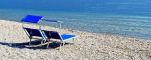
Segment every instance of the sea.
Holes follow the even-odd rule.
[[[47,0],[39,1],[35,0],[27,1],[13,0],[15,1],[5,0],[6,1],[0,0],[0,19],[21,22],[21,20],[24,16],[29,15],[35,15],[44,16],[45,19],[56,20],[62,21],[62,28],[67,29],[77,30],[89,32],[98,33],[108,33],[117,35],[121,35],[131,37],[145,39],[151,39],[151,8],[150,10],[151,5],[151,1],[147,0],[139,0],[141,1],[135,0],[130,0],[124,1],[118,0],[112,1],[114,0],[72,0],[74,1],[68,0]],[[44,22],[43,25],[46,25],[56,27],[55,24],[56,23],[52,23]]]

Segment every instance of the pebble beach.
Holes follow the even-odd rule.
[[[43,47],[34,48],[30,48],[24,47],[21,48],[17,46],[10,46],[10,44],[20,43],[29,42],[29,39],[22,27],[22,25],[32,28],[37,28],[37,30],[39,26],[38,25],[22,23],[13,21],[0,20],[0,58],[1,56],[0,60],[151,60],[151,40],[147,40],[135,38],[128,37],[116,35],[101,33],[95,33],[80,31],[75,30],[63,29],[47,26],[43,26],[42,29],[46,30],[50,30],[59,32],[61,34],[65,33],[70,34],[76,35],[76,37],[74,43],[74,44],[68,44],[59,48],[60,47],[53,48],[49,47],[48,49],[42,49]],[[73,43],[72,41],[67,42],[69,43]]]

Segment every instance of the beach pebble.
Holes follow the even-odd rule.
[[[0,20],[0,60],[151,60],[151,42],[150,40],[146,40],[134,38],[127,37],[109,34],[99,33],[93,33],[80,31],[65,29],[56,28],[48,26],[43,26],[42,28],[45,30],[52,30],[57,31],[62,34],[63,33],[67,33],[72,34],[77,36],[74,44],[68,44],[64,46],[60,47],[44,49],[41,48],[43,47],[33,48],[28,48],[23,46],[25,45],[20,46],[16,45],[16,46],[11,45],[8,43],[22,43],[29,42],[29,38],[28,37],[22,28],[22,25],[22,23],[11,21]],[[27,27],[34,28],[39,28],[39,26],[38,25],[30,24],[23,24],[24,25]]]

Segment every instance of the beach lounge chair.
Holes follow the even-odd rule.
[[[39,26],[39,29],[25,28],[24,26],[23,28],[26,32],[26,33],[30,39],[30,41],[29,46],[31,43],[32,37],[35,36],[42,37],[42,43],[43,41],[47,41],[51,38],[56,39],[58,39],[64,43],[64,41],[70,40],[71,39],[75,37],[74,35],[64,34],[60,35],[58,32],[52,31],[41,30],[41,26]],[[55,22],[60,24],[60,28],[61,26],[62,21],[53,20],[43,19],[42,20],[43,16],[29,15],[25,16],[21,21],[22,22],[31,23],[38,24],[39,22],[39,21],[43,20],[49,22]]]
[[[64,44],[63,45],[64,47],[65,41],[71,40],[74,40],[75,36],[76,35],[64,34],[59,34],[58,32],[54,31],[47,31],[41,30],[43,31],[45,36],[47,36],[47,38],[53,39],[57,39]]]
[[[34,36],[39,37],[43,38],[42,39],[41,44],[44,42],[48,41],[49,43],[49,41],[56,42],[57,41],[58,42],[59,41],[63,43],[63,47],[65,43],[65,41],[72,40],[73,39],[74,41],[75,35],[65,34],[61,34],[61,36],[58,32],[54,31],[41,30],[37,29],[25,28],[24,29],[30,40],[29,45],[31,45],[31,40],[32,40]],[[47,49],[49,45],[50,44],[47,44]],[[50,40],[52,39],[58,39],[56,40]],[[61,47],[61,44],[60,45]]]
[[[25,28],[23,27],[24,30],[28,36],[30,40],[29,45],[31,45],[31,41],[33,38],[34,37],[38,37],[42,38],[41,45],[42,43],[42,42],[47,40],[48,38],[45,37],[41,31],[42,30],[37,29]]]

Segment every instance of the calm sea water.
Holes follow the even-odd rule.
[[[0,19],[11,20],[18,21],[19,23],[22,18],[23,17],[28,14],[36,15],[40,15],[45,16],[46,19],[54,19],[63,21],[63,28],[73,29],[78,30],[91,32],[100,33],[109,33],[127,36],[140,38],[147,39],[151,39],[151,8],[150,10],[151,5],[151,1],[149,0],[106,0],[39,0],[0,0]],[[47,25],[51,26],[55,26],[52,23],[48,24],[47,22]]]
[[[28,14],[39,15],[45,16],[46,19],[54,19],[59,20],[64,22],[63,24],[63,28],[65,28],[77,30],[92,32],[99,33],[109,33],[121,35],[127,36],[140,38],[147,39],[151,39],[151,17],[143,15],[142,16],[132,15],[109,14],[102,13],[104,14],[93,13],[89,13],[73,12],[60,12],[42,11],[22,10],[13,10],[5,9],[1,9],[0,12],[0,18],[3,19],[12,20],[20,22],[21,18]],[[54,25],[51,23],[46,23],[47,25],[52,26]]]

